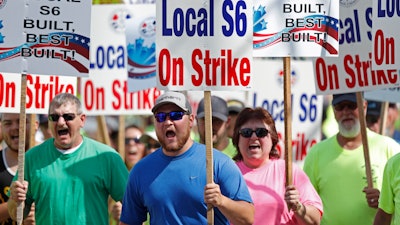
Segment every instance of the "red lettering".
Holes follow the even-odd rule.
[[[0,106],[3,106],[11,108],[15,108],[16,92],[16,87],[15,83],[10,82],[6,82],[2,74],[0,72]]]
[[[46,103],[50,103],[50,102],[54,96],[60,93],[69,93],[74,94],[74,89],[73,85],[69,84],[62,84],[59,80],[59,76],[53,75],[49,76],[27,75],[27,93],[26,108],[30,108],[34,107],[37,109],[42,109],[46,107]]]
[[[220,57],[215,57],[217,58],[210,57],[210,51],[206,49],[204,53],[199,49],[195,49],[192,53],[191,64],[192,62],[192,67],[196,73],[191,75],[191,81],[194,86],[200,86],[205,84],[207,86],[248,86],[250,83],[250,74],[251,70],[250,61],[247,57],[241,58],[237,58],[233,57],[232,49],[221,49],[220,53]]]

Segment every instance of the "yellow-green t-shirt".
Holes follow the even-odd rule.
[[[303,168],[320,196],[322,200],[324,209],[321,225],[361,225],[372,224],[376,213],[376,209],[370,208],[367,203],[365,194],[363,190],[367,185],[363,147],[361,146],[353,150],[344,150],[339,144],[335,135],[313,146],[310,150],[306,157]],[[385,164],[389,158],[400,151],[400,146],[392,139],[388,137],[380,135],[368,130],[367,133],[372,173],[373,187],[381,189],[382,178]]]

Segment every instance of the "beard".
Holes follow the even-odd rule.
[[[163,141],[160,142],[161,145],[165,151],[173,153],[173,152],[177,152],[181,151],[184,146],[190,137],[190,126],[188,129],[182,132],[178,133],[176,133],[177,137],[177,141],[172,143],[166,143]],[[158,137],[160,141],[163,137]]]
[[[337,124],[339,124],[339,133],[346,138],[353,138],[357,136],[360,132],[361,128],[360,127],[360,123],[358,119],[353,118],[355,122],[353,125],[346,125],[341,121]]]

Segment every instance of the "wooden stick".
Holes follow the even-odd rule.
[[[286,185],[292,185],[292,154],[293,156],[292,149],[292,132],[291,125],[292,121],[291,112],[292,112],[291,105],[291,72],[290,57],[284,57],[283,65],[284,69],[284,108],[285,140],[285,155],[286,177]]]
[[[20,106],[19,129],[19,138],[18,161],[18,165],[17,169],[18,175],[18,181],[23,182],[24,180],[24,170],[25,150],[25,146],[26,124],[26,95],[27,79],[26,74],[22,74],[21,79],[21,85]],[[20,225],[22,224],[23,220],[24,203],[22,202],[18,204],[17,209],[17,214],[16,218],[17,220],[17,224]]]
[[[30,114],[30,128],[29,132],[30,130],[29,138],[30,136],[29,143],[29,149],[35,146],[36,145],[36,141],[35,137],[36,133],[35,131],[36,127],[35,127],[37,118],[36,120],[37,115],[35,114]]]
[[[204,91],[204,101],[205,123],[205,132],[206,154],[206,159],[207,183],[213,183],[213,155],[212,148],[213,150],[212,135],[212,114],[211,95],[211,91]],[[213,207],[211,204],[207,204],[207,217],[208,225],[213,225],[214,223],[214,212]]]
[[[117,145],[118,151],[124,162],[125,162],[125,125],[125,117],[124,115],[120,115],[119,118],[118,136],[118,141]]]
[[[366,131],[366,125],[364,109],[364,102],[361,91],[356,93],[359,116],[360,125],[361,129],[362,141],[364,155],[367,183],[367,187],[372,188],[373,186],[372,176],[371,169],[371,165],[370,161],[369,152],[368,141]]]
[[[107,127],[106,122],[105,116],[97,116],[98,127],[102,140],[103,143],[110,146],[111,142],[110,141],[110,136],[109,136]]]
[[[387,120],[388,106],[389,105],[388,102],[382,102],[381,105],[380,122],[379,132],[381,135],[385,135],[384,134],[386,127]]]

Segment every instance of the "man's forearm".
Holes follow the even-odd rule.
[[[3,203],[1,203],[0,206],[0,221],[4,221],[10,218],[9,212],[8,211],[7,202]]]

